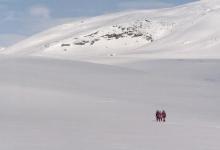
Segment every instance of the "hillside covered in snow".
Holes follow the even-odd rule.
[[[90,18],[58,26],[38,34],[7,48],[0,49],[0,150],[219,150],[220,128],[220,107],[220,72],[219,68],[220,64],[220,27],[220,0],[203,0],[172,8],[124,12]],[[167,114],[166,122],[156,122],[155,115],[156,110],[165,110]]]
[[[65,58],[72,59],[97,60],[112,56],[124,57],[143,58],[220,58],[220,54],[218,50],[220,46],[220,20],[219,22],[220,14],[220,2],[217,0],[208,1],[205,0],[183,5],[172,8],[153,10],[146,10],[126,12],[119,13],[95,17],[77,21],[70,23],[58,26],[33,36],[4,50],[3,54],[28,55],[33,55]]]

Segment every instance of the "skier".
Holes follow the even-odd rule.
[[[158,109],[156,112],[156,121],[159,122],[161,121],[161,113]]]
[[[162,121],[165,122],[166,120],[166,113],[163,109],[161,116],[162,114]]]

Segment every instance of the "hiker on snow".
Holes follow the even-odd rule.
[[[161,116],[162,114],[162,119],[164,123],[166,120],[166,113],[163,109]]]
[[[159,122],[162,120],[161,113],[158,109],[156,112],[156,121]]]

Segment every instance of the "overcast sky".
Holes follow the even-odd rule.
[[[168,7],[185,3],[189,2],[194,0],[0,0],[0,46],[6,46],[33,34],[39,32],[52,26],[66,22],[75,18],[93,16],[129,9],[146,9],[155,8]]]

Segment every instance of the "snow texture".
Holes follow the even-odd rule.
[[[128,150],[137,149],[153,149],[157,150],[164,149],[195,150],[206,149],[219,150],[220,129],[218,117],[220,113],[219,108],[219,103],[220,74],[219,67],[220,61],[216,60],[150,60],[128,64],[120,66],[112,66],[73,61],[43,58],[14,58],[1,57],[0,92],[1,97],[0,104],[0,111],[1,117],[0,122],[0,149],[9,150],[35,150],[39,149],[48,150],[71,149],[92,149],[96,150],[107,149],[124,149]],[[156,109],[166,109],[168,116],[166,123],[156,123],[154,115]]]
[[[82,150],[208,150],[219,150],[220,129],[219,110],[220,69],[219,48],[220,25],[219,16],[220,2],[216,0],[211,1],[204,0],[172,8],[126,12],[96,17],[59,26],[33,36],[6,49],[1,49],[0,66],[0,150],[67,150],[71,149]],[[154,118],[156,109],[166,110],[168,117],[166,123],[157,123]]]

